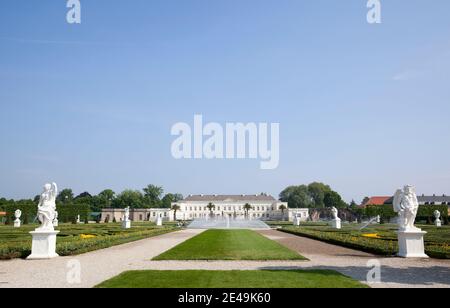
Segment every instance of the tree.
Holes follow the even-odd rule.
[[[365,197],[362,202],[362,204],[365,204],[370,201],[370,198],[369,197]]]
[[[97,198],[99,203],[99,207],[102,208],[109,208],[111,207],[116,196],[115,192],[114,191],[110,189],[105,189],[107,190],[104,190],[97,195]]]
[[[129,208],[143,208],[145,203],[144,198],[141,192],[140,191],[130,190],[126,190],[117,196],[117,197],[114,201],[114,207],[117,208],[125,208],[129,206],[131,207]]]
[[[315,182],[310,184],[309,183],[308,188],[309,194],[311,197],[314,203],[314,207],[319,208],[323,208],[324,206],[324,198],[326,193],[331,191],[331,187],[322,183]]]
[[[177,219],[176,217],[177,211],[181,210],[181,207],[179,205],[175,204],[172,206],[172,210],[174,211],[174,221],[178,220]]]
[[[161,196],[163,195],[164,191],[162,187],[160,187],[153,185],[148,185],[147,187],[143,189],[144,193],[144,197],[145,201],[149,207],[151,207],[155,208],[160,207],[161,203]]]
[[[343,208],[347,207],[347,204],[343,201],[341,197],[337,192],[333,191],[328,191],[330,192],[326,192],[324,198],[324,203],[325,207],[329,208],[334,207],[339,208]]]
[[[65,204],[73,202],[74,196],[72,189],[64,189],[58,194],[57,199],[57,201],[62,203]]]
[[[282,211],[282,218],[284,221],[284,211],[288,208],[284,205],[280,205],[279,209]]]
[[[290,208],[311,208],[314,204],[311,197],[307,186],[303,185],[298,186],[290,186],[280,193],[280,201],[288,203]]]
[[[212,218],[213,214],[213,210],[215,209],[215,205],[213,203],[209,203],[207,206],[207,208],[208,208],[210,212],[210,215]]]
[[[252,206],[248,203],[247,202],[244,206],[244,209],[246,213],[246,217],[250,216],[249,215],[249,212],[252,208]]]

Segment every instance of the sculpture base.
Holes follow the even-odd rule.
[[[336,220],[332,220],[331,223],[331,227],[335,229],[341,229],[341,219],[334,219]]]
[[[425,253],[424,236],[428,232],[420,231],[397,231],[398,239],[399,250],[398,257],[409,258],[429,258]]]
[[[18,221],[14,221],[14,228],[20,228],[21,226],[21,221],[20,220]]]
[[[125,229],[130,229],[131,227],[131,221],[129,220],[127,221],[123,221],[122,224],[122,228]]]
[[[442,221],[440,220],[436,220],[435,222],[435,226],[438,227],[442,227]]]
[[[59,223],[58,220],[54,220],[53,222],[53,226],[56,227],[58,227]]]
[[[158,226],[162,226],[163,224],[163,222],[161,218],[158,218],[156,222],[157,227]]]
[[[50,259],[60,256],[56,252],[56,240],[57,234],[61,231],[34,231],[29,233],[32,235],[32,254],[26,260],[33,260]]]
[[[300,226],[300,219],[294,219],[293,225],[296,226]]]

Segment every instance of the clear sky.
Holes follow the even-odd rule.
[[[56,181],[61,188],[70,187],[77,193],[88,191],[94,194],[106,188],[118,191],[128,188],[139,189],[151,183],[163,186],[167,192],[232,194],[265,192],[277,195],[285,186],[321,181],[329,184],[349,201],[354,198],[359,202],[366,195],[388,195],[404,184],[415,184],[419,193],[450,194],[450,2],[446,0],[421,1],[392,0],[382,2],[382,25],[369,25],[366,20],[366,0],[138,0],[129,1],[82,0],[82,25],[69,25],[66,21],[66,0],[1,0],[0,6],[0,196],[10,198],[27,198],[36,195],[46,181]],[[173,160],[170,150],[172,125],[180,121],[192,123],[194,114],[202,114],[206,122],[280,122],[281,155],[279,169],[262,171],[256,160]]]

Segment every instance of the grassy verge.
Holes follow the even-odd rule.
[[[208,230],[193,238],[183,243],[153,259],[156,260],[250,260],[305,260],[304,257],[274,241],[270,240],[263,236],[253,231],[247,230]]]
[[[374,225],[361,231],[359,230],[357,225],[346,225],[341,230],[337,230],[324,226],[303,226],[299,227],[289,226],[284,226],[279,230],[285,232],[318,240],[333,244],[355,249],[384,256],[394,256],[398,251],[398,245],[397,236],[395,232],[397,229],[397,225]],[[441,228],[437,228],[423,225],[419,227],[428,232],[425,238],[425,251],[431,258],[450,259],[450,227],[446,226]]]
[[[125,230],[121,229],[121,224],[106,224],[73,225],[69,224],[63,225],[55,229],[62,231],[58,234],[57,247],[57,253],[62,256],[75,255],[88,252],[143,239],[175,231],[179,229],[172,225],[161,227],[157,227],[153,224],[135,223],[131,229]],[[7,226],[0,226],[0,260],[19,258],[24,258],[31,254],[31,236],[29,232],[35,229],[37,225],[28,225],[17,229]]]
[[[190,271],[132,271],[123,273],[116,277],[102,283],[96,288],[188,288],[192,289],[201,288],[244,288],[248,289],[257,288],[367,288],[367,286],[361,283],[334,271],[321,270],[263,271],[208,271],[192,270]]]

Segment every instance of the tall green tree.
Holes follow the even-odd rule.
[[[129,208],[146,208],[143,194],[139,191],[133,190],[125,190],[115,198],[113,202],[114,208],[125,208],[129,206],[131,207]]]
[[[291,186],[287,188],[280,193],[280,201],[288,203],[289,207],[294,208],[309,208],[315,206],[307,186],[303,185],[298,186]]]
[[[114,191],[110,189],[105,189],[107,190],[104,190],[97,195],[97,197],[99,201],[99,207],[102,208],[109,208],[112,206],[113,202],[116,197],[116,195]]]
[[[61,190],[57,197],[57,201],[62,203],[65,204],[72,203],[74,198],[74,195],[72,189],[65,189]]]
[[[172,203],[181,201],[182,199],[183,201],[183,196],[180,194],[176,194],[168,193],[161,199],[160,206],[163,208],[171,208]]]
[[[333,207],[340,208],[346,208],[347,206],[347,204],[343,201],[341,197],[337,192],[333,191],[328,191],[330,192],[326,192],[324,198],[324,203],[325,207],[329,208]]]
[[[214,208],[215,210],[215,205],[213,203],[209,203],[207,206],[207,208],[208,208],[210,212],[210,213],[211,218],[214,214],[213,213]]]
[[[314,202],[314,207],[318,208],[322,208],[325,206],[324,202],[325,194],[328,192],[332,191],[330,187],[330,186],[317,182],[315,182],[308,185],[308,190],[311,197]]]
[[[249,217],[249,212],[252,208],[252,206],[248,203],[246,203],[243,208],[244,208],[246,215],[246,217]]]
[[[145,202],[147,203],[148,207],[151,207],[156,208],[161,206],[161,196],[162,196],[164,192],[163,188],[155,185],[149,185],[143,189]]]
[[[176,217],[177,211],[181,210],[181,207],[179,205],[175,204],[172,206],[172,210],[174,211],[174,221],[178,220],[177,219]]]

